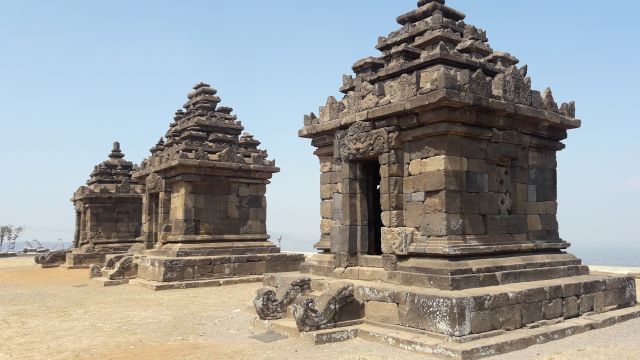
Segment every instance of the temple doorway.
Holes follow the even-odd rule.
[[[367,217],[366,215],[367,225],[367,235],[368,233],[367,249],[365,250],[368,255],[382,255],[381,228],[382,228],[380,186],[381,182],[380,169],[380,165],[378,161],[366,161],[361,163],[361,172],[363,183],[363,193],[366,203]]]
[[[158,242],[159,222],[159,207],[160,203],[159,198],[159,193],[154,193],[149,195],[151,210],[151,214],[150,218],[151,222],[149,227],[151,231],[151,239],[153,246]]]

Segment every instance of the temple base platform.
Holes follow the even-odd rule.
[[[250,255],[222,254],[215,256],[201,256],[202,250],[198,250],[193,254],[182,251],[178,253],[184,256],[165,256],[157,255],[157,249],[136,254],[131,253],[109,260],[102,269],[92,269],[93,278],[105,285],[117,285],[125,280],[130,283],[154,290],[164,290],[203,287],[213,287],[251,282],[262,282],[264,273],[273,273],[297,271],[300,265],[305,259],[303,254],[271,252]],[[209,249],[203,253],[211,254],[213,250]]]
[[[377,280],[349,280],[297,273],[265,275],[264,288],[259,291],[254,303],[262,320],[256,320],[255,326],[307,339],[317,344],[345,341],[356,337],[384,343],[406,349],[456,359],[475,359],[514,351],[640,317],[640,307],[636,305],[636,285],[634,277],[622,276],[584,275],[458,290],[448,290],[393,284]],[[360,273],[367,273],[360,267]]]

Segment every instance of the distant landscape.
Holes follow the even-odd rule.
[[[640,250],[636,247],[595,247],[580,245],[574,245],[570,250],[571,253],[581,258],[585,264],[611,266],[636,267],[640,267]],[[316,252],[312,247],[315,241],[304,240],[301,238],[291,235],[284,235],[282,239],[282,248],[284,251],[307,252]],[[48,242],[40,241],[44,246],[51,249],[56,249],[57,242]],[[15,250],[20,251],[27,245],[22,241],[18,240]],[[272,239],[276,244],[279,235],[273,235]],[[64,245],[69,246],[69,242],[65,240]]]

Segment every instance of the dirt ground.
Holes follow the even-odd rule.
[[[261,332],[251,328],[250,324],[255,317],[251,301],[260,284],[248,284],[224,287],[157,292],[129,285],[109,288],[100,287],[88,280],[88,270],[40,269],[28,258],[0,259],[0,359],[249,359],[358,359],[426,359],[430,357],[358,339],[344,343],[315,346],[300,339],[290,338],[266,344],[249,337]],[[503,356],[498,359],[539,359],[552,360],[575,359],[640,359],[640,319],[606,329],[588,333]]]

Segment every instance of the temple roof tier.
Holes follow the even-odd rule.
[[[558,105],[550,90],[542,92],[532,89],[527,66],[518,67],[519,59],[509,53],[491,49],[485,30],[464,22],[465,14],[445,5],[445,0],[420,0],[416,9],[397,18],[402,28],[378,39],[377,49],[382,53],[379,57],[370,56],[355,62],[353,66],[354,75],[344,75],[340,92],[345,94],[341,100],[330,95],[325,106],[320,107],[319,116],[313,115],[305,116],[305,127],[331,122],[337,124],[355,114],[365,114],[392,107],[400,109],[402,103],[437,90],[446,90],[444,94],[451,94],[451,89],[461,94],[455,98],[474,103],[492,103],[501,102],[511,109],[514,105],[530,107],[527,117],[535,119],[542,125],[563,129],[580,126],[580,121],[575,119],[575,102],[569,102]],[[454,98],[440,104],[455,104]],[[314,133],[310,128],[300,133]]]
[[[165,135],[166,140],[162,139],[151,150],[151,156],[144,160],[141,165],[141,172],[146,173],[167,169],[180,164],[193,164],[193,161],[219,163],[230,163],[236,168],[251,169],[255,171],[272,172],[278,171],[273,160],[268,160],[266,151],[258,149],[260,142],[249,134],[241,135],[245,128],[233,113],[233,108],[224,106],[217,106],[221,101],[216,89],[205,83],[198,83],[188,95],[188,100],[181,110],[176,111],[173,121]],[[221,166],[213,164],[209,164],[204,167],[216,168]]]

